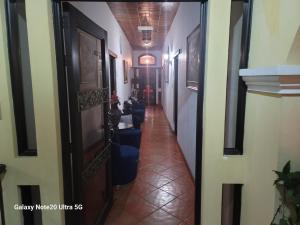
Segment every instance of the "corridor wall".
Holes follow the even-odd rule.
[[[163,60],[167,60],[168,48],[169,48],[170,61],[169,64],[169,81],[167,82],[163,71],[163,83],[162,92],[163,90],[162,98],[164,111],[171,126],[174,130],[173,106],[174,108],[174,65],[173,61],[174,55],[180,48],[183,52],[179,55],[178,76],[178,116],[177,127],[178,125],[177,139],[190,170],[193,176],[195,176],[196,134],[196,110],[197,92],[186,88],[186,52],[187,36],[198,26],[200,19],[199,11],[200,9],[200,3],[194,2],[181,2],[170,29],[165,40],[162,54]]]

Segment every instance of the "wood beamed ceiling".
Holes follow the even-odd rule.
[[[180,2],[107,2],[107,3],[113,14],[123,30],[133,48],[137,50],[146,48],[150,50],[157,50],[162,49],[165,38],[169,30],[178,9]],[[146,26],[144,25],[152,26],[153,30],[151,33],[151,44],[148,46],[145,45],[142,39],[142,32],[138,31],[138,26]]]

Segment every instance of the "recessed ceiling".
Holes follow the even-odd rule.
[[[179,2],[107,2],[107,3],[116,19],[120,25],[127,37],[134,50],[135,49],[143,49],[147,48],[151,50],[157,49],[161,49],[163,46],[164,40],[169,30],[177,11],[179,6]],[[153,30],[151,33],[151,45],[146,46],[142,40],[143,39],[142,32],[138,31],[138,26],[152,26]]]

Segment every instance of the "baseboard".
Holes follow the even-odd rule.
[[[185,165],[187,168],[190,176],[195,186],[195,178],[193,176],[189,166],[188,165],[188,164],[181,148],[176,138],[176,143],[180,151],[180,153],[182,156],[184,160]]]
[[[194,184],[195,184],[195,178],[193,176],[189,166],[188,165],[188,164],[181,148],[179,144],[177,139],[177,135],[173,134],[176,136],[176,146],[177,144],[179,151],[180,149],[180,154],[181,154],[184,160],[185,165],[187,168],[190,176]],[[165,117],[165,118],[168,122],[168,124],[170,129],[174,134],[174,131],[171,126],[170,122],[167,117],[165,111],[163,107],[162,108],[164,113],[163,113]]]

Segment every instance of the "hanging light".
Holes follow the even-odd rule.
[[[148,18],[149,14],[144,14],[144,16],[141,23],[141,26],[138,26],[138,31],[141,32],[142,32],[142,41],[145,47],[146,46],[150,46],[151,44],[152,39],[151,37],[153,29],[153,28],[150,24],[148,20]]]
[[[150,45],[151,43],[151,31],[142,31],[142,40],[145,46],[146,45]]]

